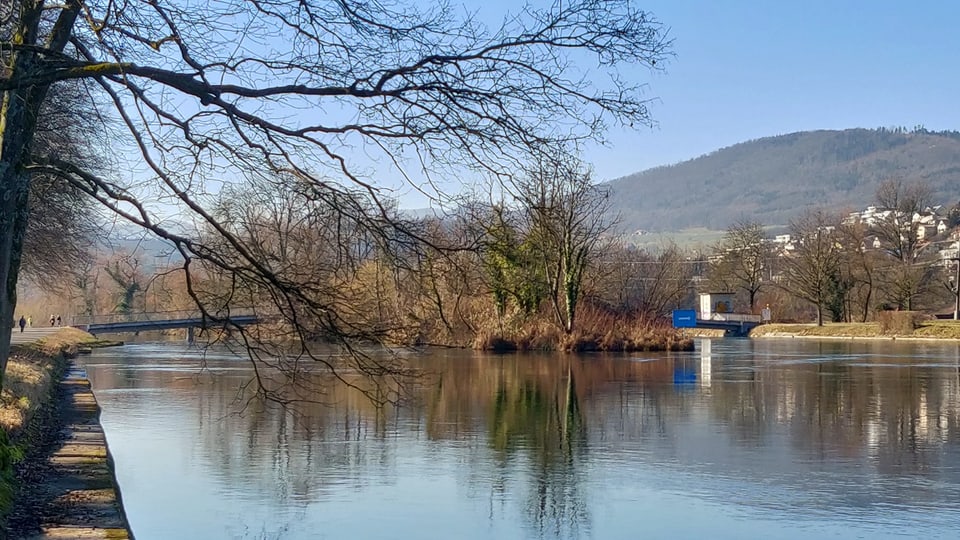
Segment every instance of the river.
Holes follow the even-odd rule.
[[[411,360],[430,374],[411,389],[407,405],[382,409],[343,387],[333,385],[321,404],[285,410],[240,397],[239,388],[252,374],[245,359],[177,344],[141,344],[98,350],[83,360],[103,411],[102,418],[130,524],[138,540],[244,538],[269,539],[734,538],[956,538],[960,527],[960,344],[938,343],[717,339],[698,341],[696,352],[625,355],[488,355],[464,351],[433,352]]]

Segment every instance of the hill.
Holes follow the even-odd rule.
[[[960,197],[960,132],[930,132],[920,128],[914,131],[899,129],[863,129],[799,132],[740,143],[679,164],[651,169],[608,182],[615,208],[621,215],[623,230],[673,231],[694,227],[724,229],[737,220],[748,218],[769,225],[784,225],[806,208],[823,207],[838,211],[860,209],[872,203],[878,184],[886,179],[899,178],[906,182],[921,180],[931,185],[936,202],[952,206]]]

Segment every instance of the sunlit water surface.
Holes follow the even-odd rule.
[[[412,360],[433,374],[412,389],[409,405],[377,411],[367,400],[337,386],[323,398],[327,405],[285,411],[238,399],[238,387],[252,376],[244,359],[176,344],[147,344],[100,350],[83,360],[96,394],[129,521],[138,540],[242,538],[470,539],[545,538],[957,538],[960,534],[960,357],[957,344],[726,339],[698,341],[696,352],[611,356],[485,355],[463,351],[427,353]]]

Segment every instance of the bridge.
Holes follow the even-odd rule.
[[[761,324],[761,317],[757,315],[729,313],[710,313],[707,318],[701,318],[695,310],[674,310],[673,315],[673,327],[678,328],[692,328],[715,329],[723,330],[726,335],[739,336],[747,336],[752,329]]]
[[[260,318],[251,312],[241,312],[224,315],[215,314],[209,317],[204,317],[198,310],[188,311],[144,312],[139,313],[86,316],[79,316],[74,318],[73,325],[92,334],[137,332],[176,329],[187,329],[187,340],[193,342],[195,329],[209,329],[224,328],[229,325],[237,325],[244,326],[258,323]]]

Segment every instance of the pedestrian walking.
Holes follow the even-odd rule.
[[[51,314],[50,317],[50,325],[52,328],[55,324],[55,315]]]
[[[27,323],[26,319],[22,314],[19,320],[20,333],[21,332],[22,334]]]
[[[56,326],[59,327],[63,324],[61,324],[62,322],[61,317],[62,316],[58,315],[56,317]]]
[[[32,328],[32,316],[28,316],[27,319],[27,326],[31,328]]]

